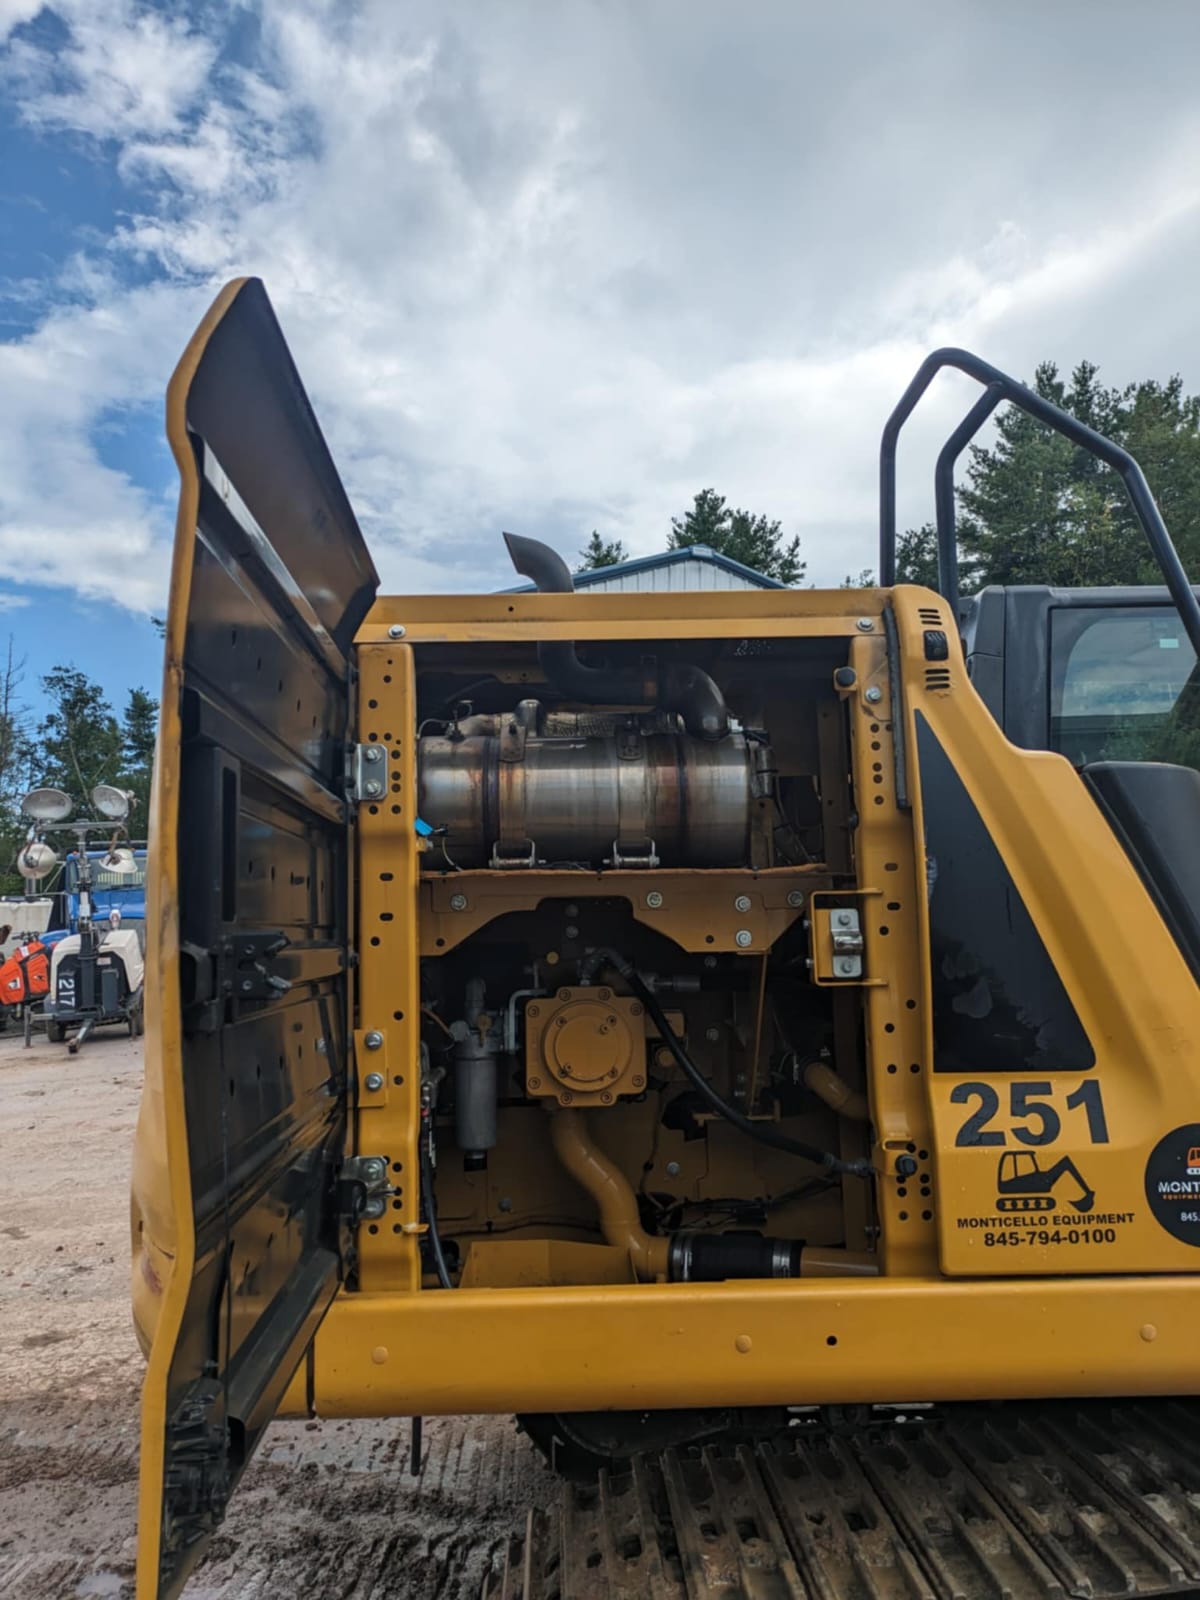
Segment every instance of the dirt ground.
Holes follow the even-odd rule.
[[[136,1547],[137,1409],[142,1360],[131,1329],[127,1293],[129,1157],[141,1077],[140,1044],[108,1029],[74,1058],[39,1035],[28,1052],[18,1036],[0,1035],[0,1529],[0,1595],[6,1600],[130,1600]],[[226,1523],[185,1591],[188,1600],[282,1600],[309,1595],[327,1600],[446,1600],[477,1595],[485,1573],[531,1497],[544,1498],[550,1483],[527,1443],[507,1417],[427,1420],[425,1461],[418,1481],[407,1472],[408,1428],[404,1422],[275,1423],[243,1480]]]

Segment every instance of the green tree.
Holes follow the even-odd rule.
[[[598,532],[593,530],[589,542],[580,552],[580,570],[592,570],[618,564],[628,559],[628,553],[622,541],[618,540],[608,541],[602,540]]]
[[[73,797],[78,808],[86,812],[90,806],[90,791],[97,784],[118,781],[122,767],[122,732],[101,688],[73,666],[57,666],[41,680],[51,708],[39,727],[38,778],[41,783],[62,789]]]
[[[1007,407],[998,415],[994,445],[972,447],[966,483],[960,490],[960,543],[977,583],[1039,583],[1074,586],[1152,582],[1160,578],[1119,478],[1090,454],[1019,410]],[[1200,398],[1186,396],[1178,376],[1163,384],[1150,380],[1119,390],[1101,386],[1095,364],[1081,361],[1066,384],[1052,362],[1037,367],[1033,386],[1038,393],[1129,449],[1140,462],[1185,564],[1193,575],[1200,573]]]
[[[130,692],[121,725],[121,787],[132,790],[136,801],[129,824],[131,835],[145,837],[148,819],[151,782],[157,732],[158,702],[143,689],[134,687]]]
[[[927,522],[920,529],[911,529],[899,536],[897,547],[897,582],[918,584],[937,590],[938,566],[936,528]],[[847,574],[841,583],[842,588],[875,586],[877,579],[873,568],[864,568],[857,575]]]
[[[21,696],[24,660],[16,657],[11,635],[4,655],[0,660],[0,893],[20,893],[26,886],[13,864],[27,831],[27,824],[20,811],[20,799],[32,785],[35,753],[28,726],[28,715]]]
[[[800,541],[797,535],[785,543],[780,521],[741,509],[729,509],[725,497],[707,487],[696,494],[691,508],[681,517],[672,517],[668,549],[678,549],[703,544],[789,586],[802,582],[807,564],[800,557]]]

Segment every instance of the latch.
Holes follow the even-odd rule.
[[[864,941],[860,912],[855,907],[815,904],[811,906],[812,971],[814,982],[821,983],[853,982],[862,980],[864,967]]]
[[[353,802],[376,801],[384,797],[387,789],[386,750],[380,743],[355,744],[350,748],[347,766],[347,798]]]
[[[361,1220],[375,1219],[385,1214],[388,1197],[395,1191],[388,1181],[388,1164],[385,1156],[358,1156],[344,1159],[338,1171],[338,1213],[353,1226]]]
[[[226,1005],[271,999],[290,991],[291,981],[271,969],[275,959],[291,942],[284,932],[278,930],[241,933],[229,936],[208,950],[185,942],[180,949],[181,996],[186,1029],[192,1032],[211,1032],[221,1025]]]

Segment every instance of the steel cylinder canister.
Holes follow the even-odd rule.
[[[579,734],[530,731],[528,717],[473,718],[460,734],[423,736],[418,745],[419,814],[432,826],[445,829],[446,854],[460,867],[542,862],[621,865],[623,859],[644,862],[650,853],[664,866],[732,866],[746,863],[757,780],[755,750],[740,732],[712,742],[677,732],[589,731],[605,723],[597,716],[578,718]],[[496,731],[475,731],[483,723]]]

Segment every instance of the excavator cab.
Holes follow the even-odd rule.
[[[1154,1594],[1200,1582],[1200,1472],[1179,1425],[1200,1426],[1194,1406],[1143,1414],[1151,1400],[1200,1392],[1199,1013],[1196,976],[1195,769],[1014,741],[971,681],[954,566],[952,462],[997,403],[1016,403],[1123,474],[1190,649],[1200,648],[1200,611],[1135,462],[964,351],[931,357],[887,425],[881,460],[882,587],[873,590],[578,594],[555,551],[514,536],[508,551],[533,593],[381,597],[373,563],[261,283],[240,279],[221,292],[171,378],[166,420],[181,479],[148,871],[146,1072],[133,1169],[133,1315],[145,1348],[137,1600],[174,1600],[198,1563],[271,1417],[516,1413],[554,1461],[594,1475],[503,1581],[528,1600],[596,1593],[711,1594],[714,1574],[769,1593],[873,1593],[878,1562],[904,1580],[887,1593],[951,1593],[1000,1564],[1004,1593]],[[941,592],[895,584],[894,466],[901,423],[945,365],[977,377],[985,392],[938,461]],[[1071,1400],[1053,1428],[1043,1404],[996,1431],[991,1402]],[[923,1433],[895,1433],[917,1406]]]

